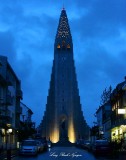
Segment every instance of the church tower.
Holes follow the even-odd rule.
[[[50,86],[48,94],[46,108],[41,124],[42,136],[48,138],[46,139],[50,139],[53,143],[57,143],[59,141],[67,140],[73,143],[80,137],[86,137],[88,133],[89,129],[89,128],[83,116],[83,113],[81,109],[80,99],[77,81],[74,62],[73,55],[73,45],[72,38],[68,21],[67,15],[65,9],[63,8],[60,16],[59,23],[55,39],[54,48],[54,57],[51,77]]]

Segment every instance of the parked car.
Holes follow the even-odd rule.
[[[84,140],[82,139],[78,139],[75,144],[77,148],[78,147],[82,147]]]
[[[1,143],[0,148],[0,154],[3,150],[3,145]]]
[[[22,155],[37,155],[38,151],[38,148],[36,140],[31,139],[27,139],[27,140],[22,141],[21,146],[20,144],[19,154]]]
[[[44,145],[40,140],[36,140],[37,145],[38,149],[38,151],[39,153],[43,151],[44,149]]]
[[[34,139],[37,141],[39,140],[43,145],[44,147],[44,150],[47,150],[48,146],[46,138],[45,138],[38,137]]]
[[[96,140],[92,146],[92,152],[97,155],[100,154],[111,154],[112,152],[112,148],[107,140]]]
[[[48,146],[47,141],[45,138],[42,138],[41,141],[42,142],[44,146],[44,150],[47,150]]]
[[[91,144],[89,140],[85,140],[82,144],[82,148],[88,150],[88,151],[91,150]]]

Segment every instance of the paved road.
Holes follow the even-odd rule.
[[[66,160],[71,160],[69,159],[76,160],[126,160],[126,155],[122,155],[119,159],[119,157],[113,157],[115,158],[109,157],[96,157],[91,153],[85,150],[74,147],[54,147],[52,148],[46,152],[39,154],[37,154],[39,155],[35,157],[25,156],[19,156],[11,159],[14,160],[63,160],[61,159]]]

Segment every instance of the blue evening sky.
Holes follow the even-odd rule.
[[[54,42],[59,20],[60,14],[64,3],[68,18],[72,35],[74,48],[74,59],[75,61],[77,78],[83,113],[88,124],[92,126],[95,119],[94,114],[100,103],[100,97],[103,90],[111,85],[113,89],[119,83],[123,81],[126,74],[126,4],[126,0],[66,0],[62,1],[56,0],[51,1],[43,0],[0,0],[0,55],[7,56],[10,64],[21,81],[23,96],[23,101],[34,113],[32,120],[38,125],[42,119],[46,105],[51,74],[52,64],[54,52]]]

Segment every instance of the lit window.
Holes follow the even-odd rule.
[[[60,45],[58,43],[57,48],[60,49]]]
[[[67,48],[70,49],[70,45],[68,43]]]

